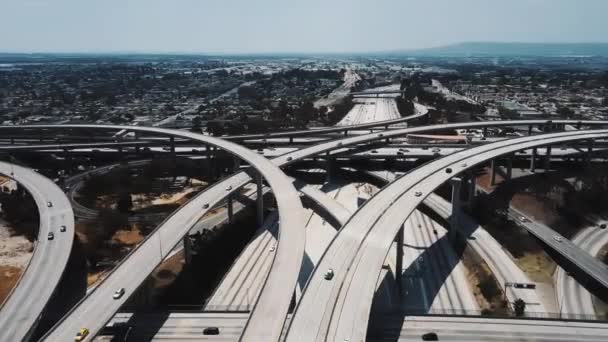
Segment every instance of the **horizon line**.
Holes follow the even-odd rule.
[[[143,50],[137,51],[113,50],[85,50],[79,51],[71,50],[55,50],[23,51],[0,50],[0,55],[16,54],[25,55],[37,55],[41,54],[62,55],[145,55],[182,55],[205,56],[213,57],[216,56],[249,56],[288,55],[294,56],[301,55],[355,55],[378,54],[417,52],[467,44],[502,44],[506,45],[511,44],[546,45],[608,45],[608,41],[585,41],[575,42],[571,41],[557,42],[495,41],[487,40],[489,41],[465,41],[428,47],[416,48],[397,48],[376,50],[328,51],[277,51],[239,52],[187,51],[163,51]]]

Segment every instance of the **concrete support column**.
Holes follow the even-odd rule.
[[[404,237],[404,226],[403,223],[397,235],[395,240],[396,244],[396,261],[395,278],[397,287],[397,291],[399,296],[404,296],[403,285],[402,275],[403,263],[403,259],[404,251],[403,253]]]
[[[137,132],[133,132],[134,136],[134,140],[137,141],[139,141],[139,133]],[[138,154],[139,154],[140,150],[140,148],[137,144],[135,148],[135,153]]]
[[[256,176],[257,194],[257,216],[258,226],[260,227],[263,225],[264,221],[263,197],[263,187],[262,176],[259,172]]]
[[[594,141],[595,140],[592,139],[588,140],[588,145],[587,150],[586,161],[587,167],[590,167],[591,163],[592,156],[593,150]]]
[[[537,148],[533,148],[532,151],[530,162],[530,172],[533,173],[535,172],[535,166],[537,155]]]
[[[513,157],[509,156],[507,158],[507,169],[506,176],[509,181],[512,177],[512,158]]]
[[[468,181],[469,179],[468,188],[468,195],[467,193],[468,205],[471,210],[472,209],[475,202],[476,190],[476,183],[475,176],[472,171],[471,173],[470,171]]]
[[[497,160],[493,159],[491,161],[491,180],[490,185],[492,185],[492,186],[496,184],[496,170],[497,164],[496,166],[496,161]]]
[[[170,150],[174,158],[175,154],[175,139],[172,135],[170,138]]]
[[[233,159],[233,172],[237,172],[239,170],[241,161],[239,157],[234,156]]]
[[[183,239],[184,251],[185,259],[185,263],[188,264],[191,262],[192,258],[192,242],[190,236],[187,234]]]
[[[326,162],[326,182],[328,182],[331,180],[332,174],[332,170],[334,161],[333,158],[330,157],[330,153],[328,151],[326,154],[325,164]]]
[[[293,137],[290,136],[289,139],[289,143],[292,144],[293,144]]]
[[[528,128],[528,134],[529,136],[532,135],[532,127],[533,129],[532,125],[529,125]]]
[[[346,130],[345,129],[344,134],[345,137],[348,136],[348,131]]]
[[[233,195],[229,195],[227,198],[227,208],[228,222],[231,223],[233,222],[233,209],[234,211],[233,204]]]
[[[451,203],[452,201],[452,214],[450,217],[450,229],[448,234],[449,240],[453,240],[457,237],[458,217],[459,213],[461,209],[460,205],[461,203],[460,196],[460,192],[462,181],[459,177],[455,177],[450,180],[452,187]]]
[[[547,146],[545,160],[545,172],[549,172],[550,168],[551,158],[551,146]]]
[[[483,129],[483,136],[486,137],[487,137],[488,133],[488,129],[489,128],[485,127]]]

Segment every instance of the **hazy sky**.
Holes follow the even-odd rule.
[[[608,0],[296,0],[0,0],[0,52],[181,52],[226,53],[279,52],[359,52],[430,47],[465,41],[581,42],[595,42],[608,41]]]

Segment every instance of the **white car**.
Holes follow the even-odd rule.
[[[115,300],[120,298],[124,295],[125,291],[125,289],[123,288],[119,288],[121,289],[116,290],[113,295],[113,299],[115,299]]]
[[[61,225],[63,226],[60,226],[60,232],[66,232],[66,228],[67,229],[65,225]]]
[[[562,237],[558,235],[554,235],[553,239],[556,241],[561,243],[563,240],[563,238]]]
[[[49,240],[53,240],[54,238],[54,234],[53,232],[49,232],[47,236],[48,241]]]
[[[520,215],[519,220],[524,223],[529,222],[530,222],[530,220],[523,216],[521,216]]]
[[[423,194],[422,193],[421,191],[417,191],[413,194],[417,197],[419,197]]]

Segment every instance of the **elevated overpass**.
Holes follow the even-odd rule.
[[[272,160],[272,164],[279,166],[284,166],[292,164],[305,158],[326,153],[328,157],[331,157],[331,152],[335,150],[339,151],[345,147],[379,141],[390,141],[391,138],[403,136],[410,133],[430,132],[440,130],[464,128],[500,127],[511,126],[530,126],[535,125],[562,124],[589,125],[591,126],[608,124],[607,122],[587,121],[574,121],[562,120],[558,121],[534,120],[522,120],[514,121],[484,122],[440,125],[393,130],[385,132],[364,135],[327,142],[299,150],[276,158]],[[186,226],[190,223],[194,222],[198,214],[205,214],[198,211],[205,204],[210,204],[218,202],[230,193],[224,189],[230,186],[234,189],[239,187],[250,181],[250,177],[242,173],[238,174],[219,183],[213,187],[213,193],[209,192],[206,196],[198,196],[203,200],[193,201],[190,202],[172,216],[178,217],[178,219],[168,220],[170,223],[165,222],[164,229],[159,229],[145,240],[154,241],[147,245],[153,245],[160,246],[161,234],[156,234],[160,231],[164,232],[162,237],[172,238],[167,241],[175,241],[185,234],[181,234],[182,230],[176,234],[176,228],[167,228],[167,226],[175,225]],[[225,148],[226,145],[215,142],[210,142],[208,137],[201,138],[201,136],[193,133],[136,127],[108,126],[84,125],[58,126],[28,126],[24,128],[33,129],[61,129],[65,128],[70,129],[81,127],[93,128],[110,127],[114,129],[128,129],[143,132],[153,130],[152,132],[160,134],[172,134],[178,137],[187,138],[191,138],[190,135],[195,136],[193,140],[199,139],[200,142]],[[140,259],[136,261],[128,261],[135,256],[135,252],[124,262],[133,265],[158,263],[162,258],[163,253],[153,252],[149,246],[149,251],[142,253],[151,253],[150,255],[158,254],[159,258],[155,258],[152,262]],[[108,315],[110,315],[120,307],[120,300],[100,310],[106,312],[103,317],[109,319]],[[153,268],[146,267],[145,269],[139,269],[141,273],[135,275],[139,279],[145,279],[145,276],[150,273]],[[117,284],[108,283],[107,290],[105,292],[105,298],[109,298],[115,289]],[[276,326],[283,324],[280,318],[280,324],[275,319],[273,322],[273,337],[278,336],[276,332],[281,330]],[[68,330],[63,337],[72,336],[82,323],[72,325],[76,330]],[[268,324],[261,319],[253,324],[254,327],[260,327]],[[295,266],[294,258],[292,256],[290,263],[293,269],[298,269],[299,264]],[[267,299],[267,303],[274,301],[274,294],[271,299]],[[132,292],[135,289],[131,286],[128,293]],[[0,127],[0,130],[5,130],[10,127]],[[253,161],[252,165],[256,164],[258,160]],[[290,274],[294,271],[289,271],[284,274]],[[123,275],[130,276],[127,271]],[[286,223],[281,218],[281,224]],[[192,205],[191,202],[196,202],[196,205]],[[277,310],[271,309],[274,314]],[[243,339],[246,340],[247,333]],[[344,127],[340,129],[344,132]],[[258,157],[263,159],[263,157],[255,155]],[[137,249],[142,249],[142,245]],[[102,302],[101,295],[99,301]],[[241,151],[237,152],[239,156]],[[76,310],[71,313],[75,314]],[[24,127],[16,127],[20,129]],[[270,184],[272,188],[274,184]],[[295,196],[287,196],[291,198]],[[283,267],[288,268],[284,264]],[[223,191],[220,190],[224,187]]]
[[[55,291],[66,267],[71,253],[74,236],[74,218],[70,203],[62,190],[49,179],[28,168],[0,161],[0,173],[9,176],[19,183],[30,193],[38,208],[39,220],[38,236],[33,254],[21,277],[5,301],[0,307],[0,341],[20,341],[29,339],[34,332],[41,314]],[[49,239],[49,233],[54,236]]]
[[[577,140],[606,138],[608,131],[607,130],[550,134],[521,138],[487,145],[460,152],[430,163],[411,172],[386,187],[367,202],[354,214],[329,247],[314,272],[297,307],[288,332],[287,341],[313,341],[340,340],[361,341],[365,339],[368,320],[377,280],[377,275],[386,256],[387,251],[405,220],[421,201],[436,188],[451,178],[474,166],[502,155],[525,149]],[[601,270],[589,269],[602,284],[608,285],[608,269]],[[331,281],[324,280],[324,274],[329,269],[333,269],[335,276]]]
[[[161,134],[188,139],[221,148],[246,161],[261,174],[257,179],[260,187],[262,175],[274,190],[280,217],[280,239],[270,273],[264,284],[260,298],[254,307],[248,326],[245,330],[243,341],[276,340],[280,334],[297,280],[299,269],[304,251],[304,229],[301,218],[303,210],[298,195],[289,178],[268,160],[254,152],[241,146],[219,139],[188,132],[154,128],[94,125],[42,125],[20,127],[2,126],[0,130],[27,128],[53,130],[73,129],[124,130]],[[190,201],[170,217],[153,232],[116,268],[91,292],[72,309],[43,339],[51,341],[70,340],[81,327],[86,326],[94,336],[112,316],[180,240],[201,216],[206,213],[205,204],[212,206],[250,181],[250,177],[243,172],[212,186]],[[124,287],[126,295],[116,300],[111,299],[114,291]]]

